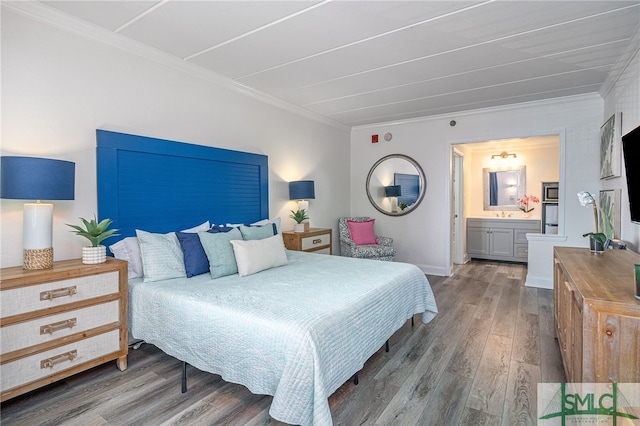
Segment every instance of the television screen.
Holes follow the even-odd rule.
[[[626,174],[630,211],[631,222],[640,223],[640,128],[639,126],[622,137],[622,144]]]

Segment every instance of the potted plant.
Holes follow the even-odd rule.
[[[595,253],[602,253],[607,245],[608,237],[603,233],[599,232],[598,223],[598,216],[597,207],[595,199],[591,193],[582,191],[577,194],[580,203],[583,207],[589,204],[593,204],[593,210],[595,222],[595,232],[590,232],[583,234],[583,238],[589,236],[590,240],[590,250]]]
[[[296,223],[295,227],[294,228],[294,232],[304,232],[304,226],[303,221],[309,218],[306,213],[305,209],[300,209],[296,211],[291,210],[291,213],[290,218],[292,218]]]
[[[92,245],[83,247],[82,252],[82,262],[85,264],[98,264],[106,261],[106,246],[99,244],[104,240],[112,236],[118,236],[115,233],[118,229],[108,229],[112,222],[112,219],[104,219],[98,223],[95,217],[90,221],[83,218],[79,218],[84,223],[84,228],[78,225],[66,224],[75,230],[74,234],[87,238]]]
[[[534,210],[534,206],[533,208],[530,204],[539,203],[539,198],[533,195],[525,195],[525,196],[517,200],[517,205],[520,210],[524,212],[524,216],[527,217],[531,214],[529,213]]]

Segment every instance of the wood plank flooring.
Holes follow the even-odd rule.
[[[429,277],[441,313],[430,323],[423,325],[417,315],[414,328],[408,322],[390,339],[391,349],[387,354],[382,347],[365,365],[359,376],[359,386],[348,381],[329,398],[335,425],[535,425],[537,382],[563,382],[564,378],[559,351],[553,330],[552,291],[524,287],[526,267],[522,265],[486,262],[472,262],[458,267],[451,277]],[[181,363],[146,343],[137,350],[130,350],[128,370],[120,373],[112,362],[3,403],[0,412],[0,422],[6,425],[282,425],[269,416],[270,396],[254,395],[242,386],[225,382],[218,376],[188,367],[188,393],[180,393]]]

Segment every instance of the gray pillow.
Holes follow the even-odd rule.
[[[242,240],[242,234],[236,227],[228,232],[211,233],[207,232],[198,232],[198,236],[209,261],[210,271],[212,278],[218,278],[238,273],[236,261],[232,245],[229,241],[234,240]]]
[[[239,228],[242,235],[242,240],[260,240],[266,238],[271,237],[277,234],[277,229],[274,223],[270,223],[262,226],[247,226],[241,225]]]
[[[186,273],[183,258],[182,250],[175,233],[159,234],[136,230],[136,234],[140,245],[144,275],[144,282],[150,282],[176,278],[185,277]]]

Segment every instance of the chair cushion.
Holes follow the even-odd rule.
[[[346,221],[349,228],[351,238],[357,246],[369,244],[376,245],[377,241],[374,232],[374,227],[375,219],[370,219],[365,221],[360,222],[349,220]]]
[[[352,252],[352,257],[361,258],[389,258],[393,259],[395,254],[395,250],[393,247],[380,245],[361,245],[354,248]]]

